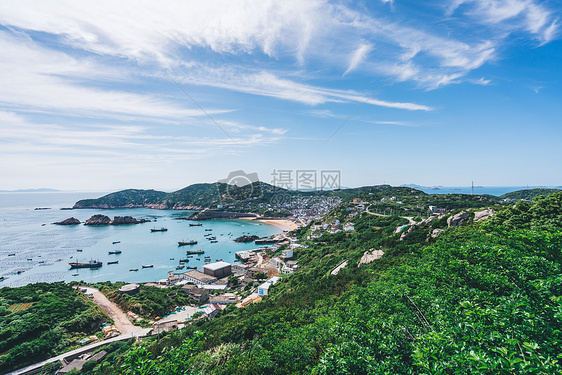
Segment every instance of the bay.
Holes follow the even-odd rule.
[[[244,234],[268,236],[282,231],[278,228],[267,224],[244,220],[221,220],[203,221],[201,226],[189,226],[190,221],[176,219],[190,215],[192,211],[156,210],[142,208],[128,209],[96,209],[60,210],[65,207],[71,207],[78,199],[95,198],[105,193],[0,193],[0,275],[6,278],[0,286],[20,286],[35,282],[80,281],[92,282],[107,281],[148,282],[166,278],[168,271],[184,272],[188,270],[175,271],[180,260],[186,258],[186,250],[204,250],[204,255],[193,255],[185,265],[201,269],[205,256],[210,256],[212,260],[221,259],[232,264],[235,260],[235,252],[255,248],[254,243],[237,243],[232,240]],[[51,224],[74,216],[83,222],[95,214],[101,214],[109,216],[129,216],[150,219],[151,223],[113,226],[61,226]],[[74,261],[86,262],[96,259],[104,264],[100,269],[70,269],[68,263]],[[196,240],[199,244],[179,247],[178,241]],[[205,234],[211,234],[217,238],[218,243],[210,243]],[[167,232],[151,232],[151,228],[167,227]],[[108,254],[115,250],[121,250],[121,254]],[[119,261],[118,264],[106,264],[111,261]],[[143,265],[152,265],[152,268],[142,268]],[[128,270],[138,268],[136,272]]]

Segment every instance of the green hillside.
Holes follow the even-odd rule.
[[[74,206],[74,208],[85,208],[94,207],[101,208],[124,207],[142,207],[148,204],[156,204],[168,194],[160,191],[152,190],[128,189],[119,192],[111,193],[97,199],[93,199],[79,200]]]
[[[557,193],[531,203],[521,202],[514,207],[494,206],[498,212],[494,218],[457,227],[448,227],[446,218],[420,224],[413,230],[396,233],[395,229],[405,224],[405,220],[397,216],[383,217],[364,213],[354,218],[355,232],[327,234],[313,240],[306,240],[311,230],[305,227],[297,234],[308,247],[294,250],[300,269],[274,286],[263,301],[241,309],[230,306],[212,321],[201,320],[186,329],[169,334],[160,339],[143,341],[114,362],[102,362],[88,374],[108,374],[118,372],[126,374],[346,374],[553,374],[562,372],[562,356],[559,351],[562,337],[562,193]],[[358,266],[359,259],[368,249],[381,249],[385,253],[381,259]],[[337,218],[349,221],[344,205],[329,214],[330,220]],[[345,260],[347,264],[336,276],[330,272]],[[437,229],[443,230],[435,239],[430,235]]]
[[[536,188],[534,189],[525,189],[507,193],[500,196],[499,198],[505,199],[505,198],[509,199],[513,199],[517,200],[522,199],[532,200],[534,198],[538,196],[545,196],[562,191],[558,189]]]

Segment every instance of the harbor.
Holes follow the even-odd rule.
[[[5,219],[0,225],[0,233],[4,239],[0,247],[0,277],[4,277],[1,286],[18,286],[36,282],[75,281],[95,282],[108,280],[112,281],[143,282],[159,280],[166,276],[167,271],[176,269],[180,259],[188,259],[183,270],[200,268],[206,263],[219,259],[232,263],[237,261],[236,252],[257,248],[254,243],[235,243],[234,239],[243,235],[256,235],[261,238],[281,233],[281,228],[251,220],[221,219],[201,223],[175,219],[191,215],[191,211],[155,210],[140,208],[107,210],[97,209],[75,210],[60,210],[69,206],[84,194],[61,194],[25,195],[24,198],[40,198],[39,201],[26,201],[9,209],[0,207],[0,212]],[[73,216],[83,222],[95,214],[114,216],[131,216],[139,219],[146,218],[157,222],[157,227],[150,223],[122,226],[59,226],[50,224]],[[69,262],[87,263],[91,260],[101,262],[103,266],[70,269]],[[180,247],[177,242],[198,241],[195,245]],[[32,210],[39,206],[51,207],[51,210]],[[151,232],[156,228],[167,228],[164,232]],[[61,202],[48,201],[57,197]],[[143,265],[154,265],[150,268],[142,268]],[[214,240],[204,240],[214,236]],[[202,224],[192,226],[188,224]]]

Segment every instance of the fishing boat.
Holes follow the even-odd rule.
[[[162,228],[153,228],[152,227],[151,232],[163,232],[168,231],[168,229],[164,227],[160,227]]]
[[[110,251],[107,253],[112,254],[120,254],[123,252],[120,250],[113,250],[115,251]]]
[[[178,265],[177,267],[176,265],[176,270],[179,270],[184,268],[186,266],[182,265]]]
[[[170,260],[174,260],[176,258],[170,258]]]
[[[196,258],[197,261],[200,261],[200,258]]]
[[[71,275],[73,276],[78,276],[79,274],[78,273],[74,273],[74,274]]]
[[[113,241],[112,244],[118,244],[122,241]]]
[[[180,241],[178,242],[178,246],[193,245],[197,244],[197,241],[193,240],[191,241]]]
[[[220,242],[216,240],[212,240],[212,241],[209,242],[211,243],[216,243]]]
[[[17,255],[14,253],[10,253],[12,254],[8,254],[8,256],[13,256]]]
[[[0,281],[4,281],[6,278],[2,276],[1,278],[0,276]]]
[[[204,252],[204,251],[200,249],[195,251],[190,250],[186,250],[186,254],[203,254]]]
[[[118,264],[119,261],[111,261],[106,263],[109,265],[110,264]]]
[[[212,231],[212,228],[208,228],[206,229],[204,230],[206,231]]]
[[[142,265],[142,268],[153,268],[153,267],[152,263],[151,265]]]
[[[192,255],[188,255],[188,256],[185,257],[187,258],[193,258],[193,256]],[[186,252],[187,252],[187,251],[186,250]]]
[[[193,266],[195,267],[186,266],[186,269],[197,269],[197,267]]]
[[[97,261],[93,260],[91,260],[87,263],[73,262],[68,263],[71,267],[71,269],[76,268],[98,268],[102,266],[102,262]]]
[[[202,226],[202,224],[200,223],[191,223],[188,225],[193,227],[197,226]]]
[[[80,249],[77,249],[77,252],[82,252],[84,250]]]
[[[209,240],[216,240],[216,236],[213,236],[211,237],[206,238]]]
[[[32,258],[27,258],[28,261],[32,261]]]
[[[138,271],[138,268],[131,268],[129,271],[131,272],[132,271]]]
[[[189,259],[179,259],[180,264],[181,263],[184,263],[189,262]]]

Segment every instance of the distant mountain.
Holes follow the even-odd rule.
[[[223,183],[201,183],[192,185],[171,193],[167,193],[160,191],[150,190],[130,189],[108,194],[96,199],[88,199],[77,201],[73,208],[101,208],[105,209],[145,207],[163,209],[199,209],[211,207],[215,208],[220,205],[227,209],[240,211],[255,210],[257,205],[261,204],[278,206],[288,200],[297,197],[314,197],[329,196],[338,197],[344,200],[349,200],[355,198],[362,198],[384,196],[426,195],[424,192],[407,187],[393,187],[389,185],[368,186],[356,188],[326,190],[328,191],[299,191],[284,189],[259,181],[243,186],[230,185]]]
[[[48,188],[38,188],[36,189],[27,189],[9,190],[0,190],[0,192],[60,192],[61,190],[52,189]]]
[[[526,199],[530,200],[538,196],[545,196],[562,191],[562,190],[558,189],[542,188],[537,188],[533,189],[525,189],[511,192],[501,195],[500,198],[506,199]]]
[[[168,193],[160,191],[152,190],[128,189],[119,192],[111,193],[96,199],[87,199],[78,201],[73,208],[123,208],[146,207],[150,205],[158,204]]]

